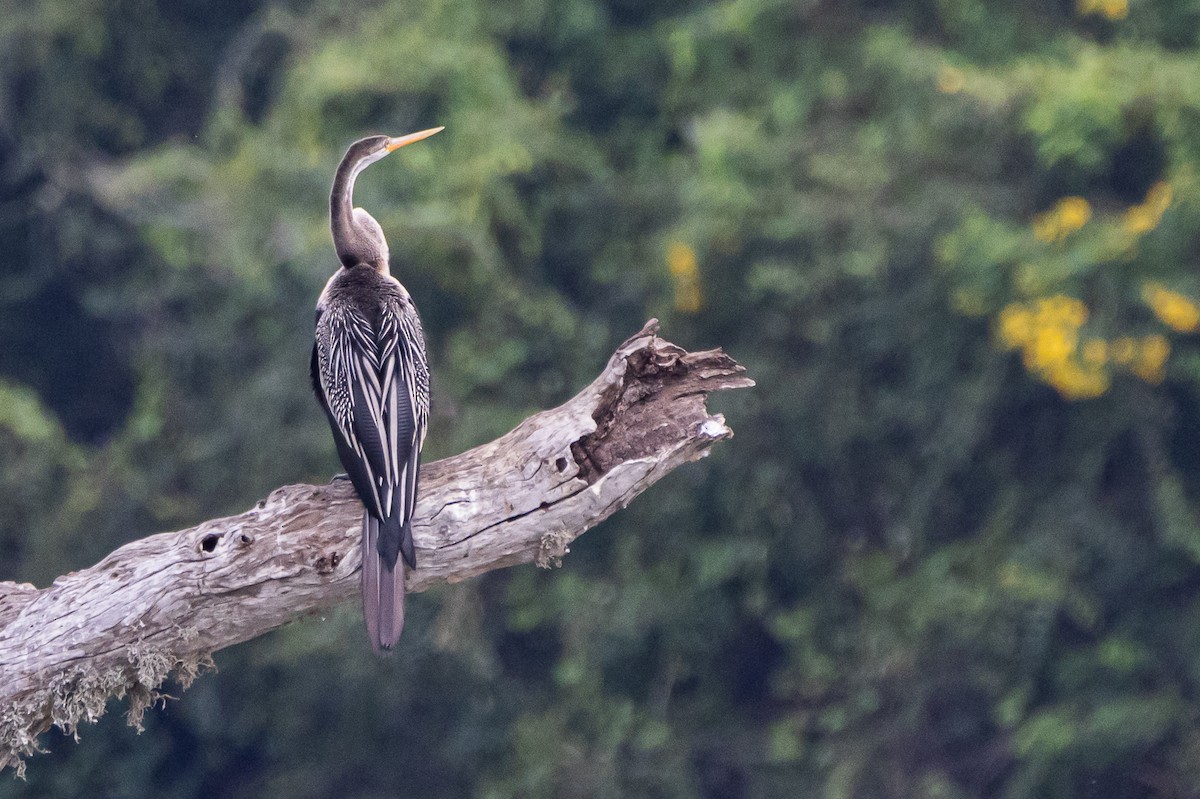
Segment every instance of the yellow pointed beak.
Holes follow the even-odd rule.
[[[438,127],[429,129],[399,137],[390,138],[385,148],[389,153],[404,146],[427,138],[443,130],[445,127]]]

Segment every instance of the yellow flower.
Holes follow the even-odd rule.
[[[1058,391],[1067,399],[1084,399],[1100,396],[1109,389],[1111,377],[1105,367],[1109,358],[1109,345],[1102,339],[1090,339],[1079,349],[1079,331],[1088,318],[1088,308],[1080,299],[1064,295],[1054,295],[1023,303],[1011,303],[1003,308],[998,316],[997,337],[1004,349],[1020,349],[1025,368]]]
[[[1123,226],[1128,233],[1137,236],[1143,235],[1156,227],[1158,223],[1158,219],[1152,211],[1143,206],[1139,205],[1128,208],[1123,217]]]
[[[954,94],[962,91],[965,86],[965,76],[962,70],[949,65],[943,64],[938,69],[936,80],[936,85],[939,92],[946,94]]]
[[[1129,10],[1128,0],[1076,0],[1076,11],[1079,16],[1085,16],[1091,14],[1099,14],[1111,20],[1118,20],[1127,17]]]
[[[1173,190],[1171,184],[1165,181],[1157,181],[1148,191],[1144,204],[1153,209],[1160,215],[1167,210],[1171,203],[1173,198]]]
[[[1034,217],[1033,224],[1034,235],[1037,240],[1049,243],[1055,241],[1059,238],[1059,233],[1060,229],[1058,224],[1056,215],[1050,212]]]
[[[1132,206],[1124,213],[1123,224],[1127,232],[1132,235],[1139,236],[1145,234],[1159,225],[1163,215],[1170,205],[1173,198],[1173,190],[1171,185],[1164,181],[1158,181],[1148,191],[1144,201],[1140,204]]]
[[[999,314],[998,336],[1006,349],[1013,349],[1023,346],[1032,339],[1034,316],[1026,307],[1020,304],[1008,304]]]
[[[1099,4],[1101,13],[1110,20],[1115,20],[1124,19],[1128,14],[1128,0],[1102,0]]]
[[[694,250],[686,244],[676,241],[669,244],[666,259],[668,269],[673,279],[674,287],[674,305],[677,310],[686,313],[696,313],[703,307],[703,300],[700,287],[698,261]]]
[[[1153,334],[1143,339],[1142,346],[1142,356],[1148,363],[1160,367],[1164,364],[1170,353],[1170,345],[1166,338],[1160,334]]]
[[[1143,298],[1158,319],[1173,330],[1183,333],[1192,332],[1200,328],[1200,306],[1186,296],[1170,290],[1157,283],[1148,283],[1143,290]]]
[[[1089,202],[1080,197],[1075,196],[1065,198],[1059,202],[1058,206],[1061,226],[1068,232],[1080,229],[1090,220],[1092,213]]]
[[[1036,303],[1038,322],[1043,325],[1057,325],[1077,328],[1086,322],[1088,313],[1086,305],[1079,299],[1063,295],[1055,295],[1051,297],[1041,298]]]
[[[1046,370],[1067,360],[1075,349],[1078,340],[1075,331],[1056,327],[1040,327],[1030,345],[1026,345],[1025,354],[1026,365],[1035,370]]]
[[[1164,368],[1167,359],[1170,353],[1170,344],[1164,336],[1155,334],[1144,338],[1141,342],[1134,360],[1130,367],[1132,372],[1147,382],[1154,383],[1160,382],[1165,375]]]
[[[1064,319],[1070,324],[1076,327],[1082,326],[1088,320],[1088,309],[1085,303],[1077,298],[1069,297],[1061,297],[1062,302]]]
[[[1073,362],[1066,362],[1045,374],[1047,382],[1067,399],[1087,399],[1100,396],[1106,392],[1110,385],[1110,377],[1107,372],[1096,369],[1086,369]]]
[[[1035,217],[1033,221],[1034,235],[1038,240],[1049,243],[1060,241],[1073,232],[1083,227],[1091,219],[1092,211],[1089,203],[1083,197],[1071,196],[1062,199],[1050,210]]]

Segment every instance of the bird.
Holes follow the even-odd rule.
[[[310,367],[314,393],[327,416],[341,463],[363,506],[361,584],[364,614],[371,647],[379,654],[391,649],[399,639],[404,623],[405,568],[417,568],[411,526],[419,485],[420,460],[429,417],[429,373],[423,328],[409,291],[390,273],[389,248],[381,226],[367,211],[352,204],[355,179],[367,167],[396,150],[444,130],[438,127],[399,137],[368,136],[349,146],[335,173],[330,199],[330,221],[334,248],[340,264],[319,295]]]

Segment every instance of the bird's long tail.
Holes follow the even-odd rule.
[[[405,569],[403,562],[395,558],[391,568],[379,552],[378,545],[380,522],[365,511],[363,516],[362,555],[362,591],[364,615],[371,644],[376,653],[382,653],[392,648],[399,638],[404,625]]]

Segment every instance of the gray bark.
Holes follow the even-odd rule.
[[[49,588],[0,582],[0,768],[23,766],[22,758],[37,751],[37,736],[55,724],[72,733],[80,723],[100,717],[110,696],[129,697],[129,722],[136,725],[168,676],[186,688],[216,650],[259,636],[291,620],[358,597],[360,506],[347,480],[328,484],[283,486],[247,512],[177,532],[154,535],[123,546],[93,567],[58,578]],[[557,565],[575,538],[625,505],[676,466],[703,457],[713,443],[733,435],[720,415],[709,415],[705,407],[706,392],[754,385],[739,365],[719,350],[689,353],[657,337],[658,323],[653,319],[615,352],[604,371],[582,392],[562,406],[533,415],[503,437],[462,454],[424,466],[414,532],[419,568],[408,576],[409,592],[467,579],[490,570],[532,561],[543,567]]]

